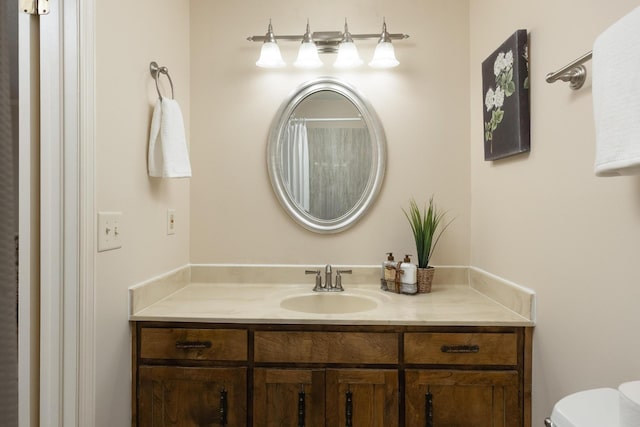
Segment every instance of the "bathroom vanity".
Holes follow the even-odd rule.
[[[164,286],[164,294],[173,286],[180,288],[159,299],[160,291],[140,288],[132,290],[132,304],[133,426],[386,426],[530,426],[532,316],[529,310],[533,305],[533,295],[517,289],[476,277],[475,288],[466,283],[435,285],[433,293],[410,296],[391,294],[369,285],[345,283],[345,293],[326,296],[337,304],[308,305],[320,294],[310,293],[310,285],[265,283],[246,285],[229,283],[230,277],[194,282],[193,270],[188,284]],[[342,313],[324,313],[332,307],[340,307],[339,297],[352,297],[354,310],[359,310],[358,299],[372,299],[377,307],[351,313],[348,306],[339,309]],[[518,307],[508,307],[486,295],[500,291]],[[448,278],[460,283],[474,276],[467,270],[450,273]],[[291,307],[291,297],[305,302]]]

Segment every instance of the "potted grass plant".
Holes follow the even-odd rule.
[[[434,274],[434,268],[429,264],[435,248],[442,234],[452,222],[443,223],[445,212],[438,211],[431,195],[427,209],[426,205],[421,211],[414,199],[410,200],[409,212],[402,209],[411,226],[415,241],[418,261],[417,278],[418,293],[426,293],[430,292]]]

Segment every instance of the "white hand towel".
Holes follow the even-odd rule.
[[[177,102],[172,99],[165,98],[158,100],[155,106],[151,124],[148,158],[148,170],[149,176],[155,177],[170,178],[191,177],[191,168],[187,146],[182,113]]]
[[[596,137],[596,151],[595,172],[596,176],[609,176],[640,174],[640,8],[636,8],[611,26],[596,39],[593,49],[593,102]]]

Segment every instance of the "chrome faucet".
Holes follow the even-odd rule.
[[[347,269],[349,270],[337,270],[336,275],[336,281],[334,289],[337,291],[342,291],[344,290],[342,286],[342,278],[341,274],[352,274],[352,269]]]
[[[314,274],[315,276],[315,285],[313,289],[314,292],[317,292],[325,290],[323,289],[321,273],[320,269],[316,269],[318,270],[307,270],[306,269],[305,274]]]
[[[344,291],[342,284],[342,279],[341,274],[351,274],[353,270],[337,270],[335,284],[333,283],[332,274],[332,266],[328,264],[325,267],[325,280],[323,284],[322,280],[321,271],[320,269],[312,270],[305,270],[305,274],[315,274],[315,285],[313,289],[314,292],[337,292]]]
[[[328,289],[326,290],[330,290],[333,288],[332,279],[332,269],[331,265],[327,264],[325,267],[325,283],[324,288]]]

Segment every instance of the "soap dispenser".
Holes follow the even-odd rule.
[[[417,293],[417,266],[411,262],[410,255],[406,254],[404,259],[402,263],[400,264],[400,268],[403,272],[401,279],[401,292],[403,293],[412,294]]]
[[[390,251],[387,255],[387,260],[382,263],[382,276],[384,280],[391,282],[395,281],[397,264],[394,260],[393,254]]]

